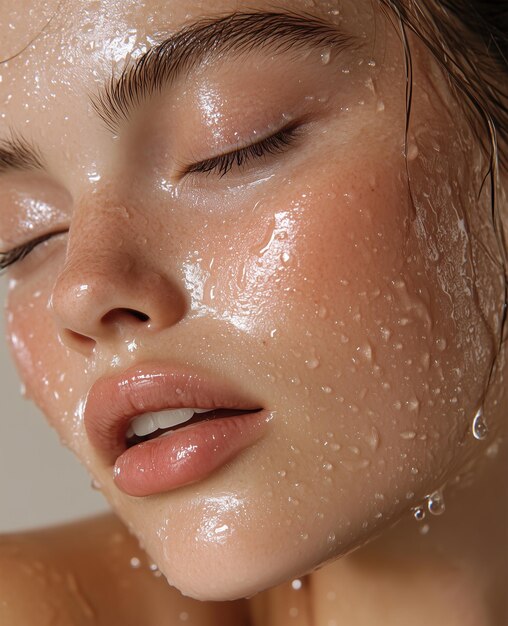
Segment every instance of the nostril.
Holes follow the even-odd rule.
[[[146,322],[150,320],[149,316],[137,310],[128,308],[116,308],[103,315],[102,322],[107,324],[113,322],[120,322],[127,319],[132,318],[136,319],[142,322]]]
[[[94,347],[96,343],[94,339],[69,329],[63,329],[60,333],[60,338],[65,345],[69,346],[83,354],[88,355]]]
[[[123,311],[130,315],[131,315],[144,322],[149,320],[149,316],[139,311],[132,309],[127,308],[123,309],[120,309]]]

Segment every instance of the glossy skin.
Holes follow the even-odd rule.
[[[476,200],[487,162],[441,74],[420,42],[412,39],[415,96],[405,160],[405,76],[403,51],[398,34],[380,9],[369,1],[336,3],[280,2],[279,7],[308,11],[340,24],[364,43],[327,59],[327,50],[279,57],[257,51],[240,62],[233,56],[206,65],[139,109],[134,119],[113,137],[91,109],[87,98],[130,53],[134,58],[153,33],[170,32],[200,16],[251,8],[253,4],[181,2],[109,2],[89,4],[72,1],[28,50],[0,68],[0,132],[17,127],[42,146],[49,173],[9,173],[0,182],[2,251],[45,232],[70,229],[39,247],[9,271],[8,326],[14,358],[29,394],[101,486],[116,512],[137,537],[172,585],[194,599],[219,601],[246,597],[307,573],[367,542],[460,473],[467,462],[481,457],[504,428],[501,375],[494,381],[485,405],[490,437],[481,443],[471,435],[472,420],[482,400],[499,330],[496,322],[503,303],[501,273],[472,240],[472,232],[495,251],[487,193]],[[190,366],[232,382],[274,413],[266,436],[202,482],[143,500],[127,496],[115,486],[111,467],[102,463],[88,442],[82,419],[83,402],[92,383],[101,377],[153,359]],[[194,173],[177,185],[174,164],[191,163],[225,152],[239,138],[243,144],[278,127],[285,114],[308,120],[299,140],[287,151],[220,176]],[[2,43],[1,58],[11,55],[43,25],[55,8],[45,3],[28,3],[39,17],[28,24],[4,1],[1,23],[13,22],[16,35]],[[141,312],[150,319],[145,322],[125,309]],[[407,182],[411,177],[412,207]]]

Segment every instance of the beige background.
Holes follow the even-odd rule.
[[[89,476],[73,455],[59,443],[58,435],[46,424],[43,416],[32,403],[22,398],[19,379],[8,354],[2,314],[0,345],[0,532],[25,529],[67,521],[105,510],[107,506],[102,496],[91,489]],[[0,276],[0,296],[3,310],[7,279]]]

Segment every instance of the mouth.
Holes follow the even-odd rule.
[[[141,443],[155,439],[159,437],[175,431],[185,426],[188,426],[209,420],[225,417],[231,417],[237,415],[256,413],[262,410],[261,408],[249,410],[231,409],[226,409],[186,408],[176,409],[168,409],[163,411],[147,413],[134,418],[130,424],[126,434],[126,449]]]
[[[84,424],[90,442],[101,460],[112,469],[115,484],[121,491],[133,496],[144,496],[165,492],[204,479],[257,441],[265,431],[272,414],[251,397],[239,391],[231,384],[187,369],[171,367],[167,364],[152,363],[137,366],[115,376],[98,380],[89,391],[84,412]]]

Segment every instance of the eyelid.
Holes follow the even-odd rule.
[[[246,162],[254,158],[260,158],[270,153],[274,153],[283,152],[284,148],[289,148],[293,141],[297,139],[301,132],[304,124],[303,120],[293,120],[275,132],[261,139],[251,142],[246,145],[183,167],[177,174],[178,181],[190,174],[199,173],[209,174],[215,170],[219,170],[221,178],[228,173],[235,163],[240,167]]]
[[[21,244],[5,252],[0,252],[0,274],[4,272],[8,267],[25,258],[36,246],[58,235],[68,232],[68,229],[62,229],[60,230],[51,232],[37,237],[23,244]]]

